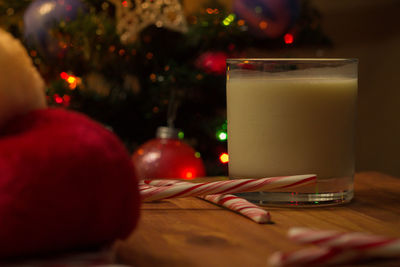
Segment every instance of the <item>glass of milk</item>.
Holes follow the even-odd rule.
[[[228,129],[229,175],[230,179],[246,178],[255,178],[307,174],[317,174],[317,184],[302,187],[269,192],[244,193],[239,195],[257,204],[300,205],[329,205],[349,202],[353,196],[354,154],[354,143],[357,93],[357,59],[227,59],[227,107]]]

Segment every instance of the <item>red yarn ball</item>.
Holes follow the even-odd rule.
[[[80,114],[59,109],[46,109],[32,112],[16,119],[1,130],[0,145],[0,258],[36,254],[95,246],[110,242],[117,238],[124,238],[135,228],[139,215],[140,198],[131,160],[125,148],[116,136],[99,124]]]
[[[205,169],[202,160],[195,156],[195,151],[188,145],[178,139],[160,138],[156,138],[147,142],[138,148],[134,153],[132,157],[134,165],[136,176],[140,179],[165,178],[172,178],[193,179],[193,178],[205,176]]]

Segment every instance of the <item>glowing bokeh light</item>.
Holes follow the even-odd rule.
[[[227,133],[223,131],[219,131],[217,134],[217,136],[220,141],[224,141],[227,140]]]
[[[230,25],[234,20],[235,20],[236,16],[235,14],[229,14],[222,22],[223,25],[226,26]]]
[[[58,94],[54,94],[53,99],[54,97],[54,101],[58,104],[64,103],[62,102],[64,101],[62,97],[61,98]]]
[[[47,2],[49,3],[43,3],[41,7],[40,5],[39,12],[39,13],[42,17],[43,16],[48,13],[50,12],[56,7],[56,3],[52,2]]]
[[[226,153],[222,153],[219,158],[222,164],[223,163],[225,164],[229,162],[229,155]]]
[[[61,78],[65,80],[68,79],[69,75],[65,72],[61,72],[60,75]]]
[[[186,179],[194,179],[196,176],[196,170],[194,168],[190,167],[186,168],[181,171],[181,178]]]
[[[193,177],[193,173],[191,171],[187,171],[189,172],[186,172],[185,177],[187,179],[192,179]]]
[[[292,34],[288,33],[284,35],[284,42],[287,44],[292,44],[294,40],[294,38]]]
[[[71,75],[72,76],[70,76],[66,79],[69,84],[77,83],[76,82],[76,77],[75,77]]]
[[[261,21],[259,24],[260,29],[264,30],[268,27],[268,23],[265,21]]]

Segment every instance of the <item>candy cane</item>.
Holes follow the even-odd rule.
[[[289,238],[299,243],[308,243],[326,247],[336,248],[349,250],[350,249],[355,250],[372,255],[376,255],[382,257],[387,257],[400,256],[400,238],[393,238],[356,232],[348,233],[344,233],[336,231],[316,230],[305,228],[291,228],[288,233]]]
[[[284,253],[285,252],[276,252],[270,257],[269,262],[271,266],[303,266],[343,264],[348,263],[375,258],[400,258],[400,239],[355,232],[353,233],[343,233],[336,231],[328,231],[314,230],[306,228],[291,228],[288,233],[290,239],[303,244],[312,244],[319,245],[320,247]]]
[[[269,212],[246,200],[230,194],[223,195],[221,194],[210,195],[202,196],[201,198],[216,204],[224,207],[228,209],[239,213],[260,224],[270,222],[271,217]]]
[[[269,266],[275,267],[290,266],[294,266],[298,267],[303,266],[321,266],[342,264],[355,262],[361,259],[365,259],[365,257],[363,258],[361,253],[352,250],[346,251],[338,249],[326,248],[310,248],[287,253],[281,252],[277,252],[272,255],[268,260]]]
[[[313,175],[304,175],[290,176],[255,179],[243,179],[220,181],[207,183],[185,184],[180,184],[173,186],[154,187],[152,188],[142,190],[141,193],[143,201],[152,201],[171,198],[194,196],[200,196],[214,194],[221,194],[245,192],[249,192],[264,191],[287,188],[293,188],[316,182],[316,175],[312,174]],[[148,184],[148,181],[144,182]]]
[[[226,195],[218,194],[212,194],[214,195],[199,196],[203,199],[213,203],[224,207],[228,209],[239,213],[258,223],[266,223],[270,222],[271,217],[269,212],[246,200],[230,194],[224,194]],[[174,180],[163,179],[159,180],[151,180],[147,181],[147,185],[163,187],[164,186],[172,186],[180,184],[193,184],[184,181],[178,180]]]

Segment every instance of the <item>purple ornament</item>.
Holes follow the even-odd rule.
[[[24,23],[24,35],[28,44],[34,46],[43,53],[50,56],[54,56],[60,49],[54,39],[51,38],[49,31],[61,21],[65,21],[67,22],[75,19],[80,11],[84,11],[84,6],[80,0],[36,0],[31,3],[25,12],[23,17]]]
[[[294,24],[298,17],[300,12],[300,5],[298,0],[234,0],[233,5],[233,9],[240,19],[245,20],[249,28],[249,31],[253,33],[256,37],[263,38],[276,38],[280,37],[287,32],[288,29]]]

